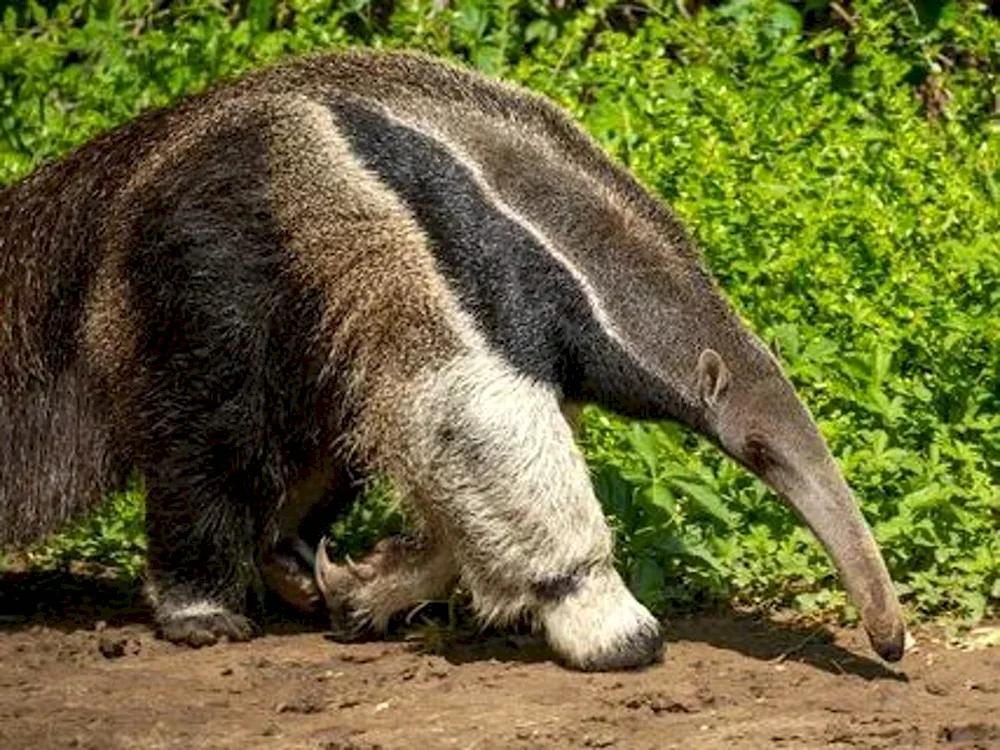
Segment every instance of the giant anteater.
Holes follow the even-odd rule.
[[[591,401],[626,415],[677,420],[709,436],[785,498],[818,535],[835,562],[879,654],[899,658],[904,632],[899,606],[880,554],[816,426],[768,350],[745,328],[717,290],[691,240],[671,211],[613,162],[558,109],[538,96],[416,55],[345,53],[307,59],[259,72],[104,135],[0,193],[0,544],[20,544],[94,504],[126,469],[139,469],[147,485],[148,585],[162,636],[194,645],[252,636],[252,603],[267,582],[304,608],[319,599],[353,624],[383,628],[390,616],[460,581],[487,622],[529,617],[565,663],[587,669],[633,667],[659,658],[659,623],[632,597],[612,565],[612,540],[562,408]],[[420,522],[414,538],[385,540],[364,560],[333,565],[321,547],[314,577],[297,570],[295,547],[315,549],[325,514],[346,502],[357,479],[377,473],[392,477]]]

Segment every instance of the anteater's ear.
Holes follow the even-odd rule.
[[[729,385],[730,379],[730,373],[721,356],[712,349],[705,349],[700,355],[697,368],[697,380],[699,396],[704,404],[710,408],[715,407]]]

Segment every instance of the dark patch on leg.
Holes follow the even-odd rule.
[[[535,582],[532,586],[533,592],[541,602],[554,602],[578,591],[581,585],[581,573],[574,573],[554,575],[540,581]]]
[[[641,669],[663,661],[665,648],[662,628],[657,625],[644,626],[617,643],[601,655],[581,664],[571,665],[584,671],[615,671]]]

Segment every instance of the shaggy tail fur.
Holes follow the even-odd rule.
[[[79,345],[82,314],[98,261],[92,241],[96,228],[94,199],[101,199],[100,181],[107,176],[95,169],[85,179],[72,177],[72,164],[44,168],[23,182],[0,190],[0,549],[31,542],[99,502],[110,478],[109,444],[111,429],[99,415]],[[85,151],[74,159],[83,162],[89,155]]]
[[[28,391],[0,393],[0,547],[21,545],[36,539],[96,505],[101,498],[109,472],[106,434],[94,420],[79,380],[72,372],[65,372],[50,382],[35,384]]]

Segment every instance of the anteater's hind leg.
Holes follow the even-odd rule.
[[[195,646],[211,644],[220,639],[247,640],[258,630],[247,614],[247,606],[259,603],[265,586],[303,612],[315,612],[322,601],[313,577],[313,558],[316,545],[336,512],[351,497],[332,470],[310,468],[296,473],[293,479],[281,484],[269,482],[269,477],[279,476],[286,448],[258,451],[263,458],[272,453],[273,460],[247,461],[236,446],[220,439],[222,430],[215,430],[210,450],[197,454],[195,447],[206,443],[197,437],[198,420],[192,420],[186,452],[173,442],[179,456],[155,464],[148,475],[147,524],[149,540],[148,589],[153,599],[160,634],[166,639]]]
[[[200,646],[222,638],[243,640],[254,633],[247,606],[258,601],[264,588],[260,565],[279,538],[277,514],[288,492],[306,467],[341,433],[346,400],[339,392],[339,369],[329,362],[329,345],[323,343],[324,295],[301,269],[299,257],[276,218],[266,132],[274,119],[235,118],[230,126],[208,127],[203,138],[186,146],[184,166],[137,197],[143,227],[120,262],[134,343],[133,363],[120,386],[137,444],[135,454],[147,484],[148,586],[161,634],[171,640]]]
[[[248,640],[258,629],[248,615],[248,606],[263,590],[259,575],[259,562],[283,494],[287,449],[268,435],[273,434],[262,421],[262,415],[280,413],[281,401],[267,392],[263,381],[244,378],[238,381],[222,376],[239,369],[228,352],[207,350],[200,361],[176,351],[151,362],[137,415],[147,427],[141,463],[147,489],[146,520],[148,543],[147,591],[153,604],[158,631],[164,639],[193,646],[209,645],[221,639]],[[171,369],[184,364],[185,370],[176,376]],[[268,410],[258,404],[271,400],[274,406]]]
[[[258,630],[246,613],[246,604],[259,599],[264,586],[295,608],[310,615],[318,612],[323,601],[313,575],[316,546],[334,517],[356,493],[338,474],[329,469],[309,470],[301,472],[282,496],[248,471],[256,484],[242,499],[227,499],[225,482],[205,482],[215,486],[215,493],[199,503],[198,494],[166,500],[167,494],[151,485],[148,521],[150,543],[149,590],[153,595],[160,634],[166,639],[195,646],[211,644],[220,639],[247,640]]]

